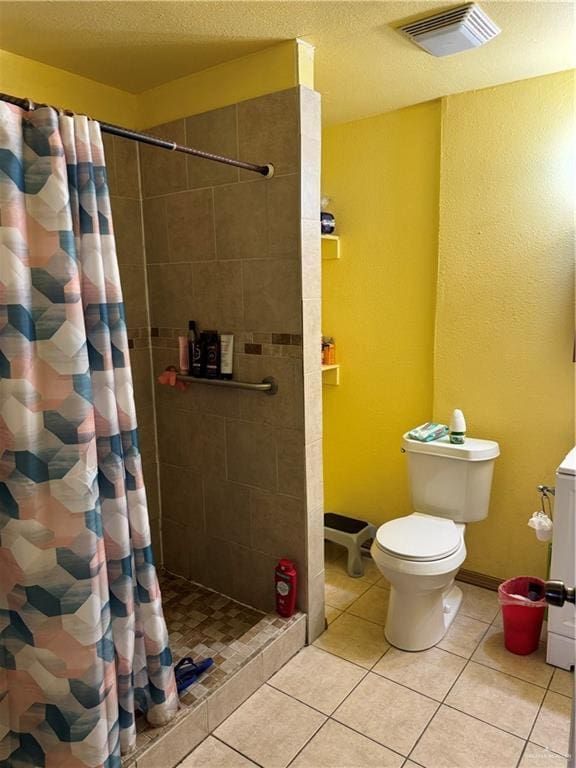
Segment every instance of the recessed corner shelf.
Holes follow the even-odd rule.
[[[263,392],[269,395],[273,395],[277,393],[278,389],[278,382],[272,377],[268,377],[259,382],[245,382],[233,380],[200,378],[177,374],[177,380],[190,384],[201,384],[226,388],[242,389],[247,390]]]
[[[330,235],[321,235],[322,260],[336,260],[341,258],[340,239],[339,235]]]
[[[333,364],[331,365],[322,365],[322,381],[324,385],[334,386],[338,386],[340,383],[340,364]]]

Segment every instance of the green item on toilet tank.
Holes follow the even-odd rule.
[[[466,423],[463,412],[459,409],[454,409],[450,423],[449,441],[453,444],[464,444],[466,435]]]

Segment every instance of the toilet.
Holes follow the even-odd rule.
[[[442,639],[460,607],[462,592],[455,584],[455,577],[466,556],[465,524],[485,519],[488,513],[494,464],[499,454],[499,444],[493,441],[469,438],[462,445],[450,444],[448,436],[428,443],[411,440],[407,433],[403,436],[402,451],[407,456],[413,513],[390,521],[379,527],[371,548],[372,557],[383,576],[390,582],[390,595],[385,630],[386,640],[395,647],[408,651],[420,651],[432,647]]]

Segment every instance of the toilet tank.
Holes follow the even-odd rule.
[[[407,455],[412,504],[414,511],[451,519],[457,522],[467,523],[485,519],[488,513],[495,459],[500,455],[498,442],[471,438],[466,438],[463,445],[450,444],[448,436],[428,443],[421,442],[410,439],[407,432],[403,437],[403,450]]]

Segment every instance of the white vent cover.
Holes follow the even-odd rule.
[[[497,36],[501,31],[497,25],[489,18],[479,6],[474,3],[468,3],[408,24],[398,28],[420,47],[435,56],[440,57],[451,55],[481,46]]]

